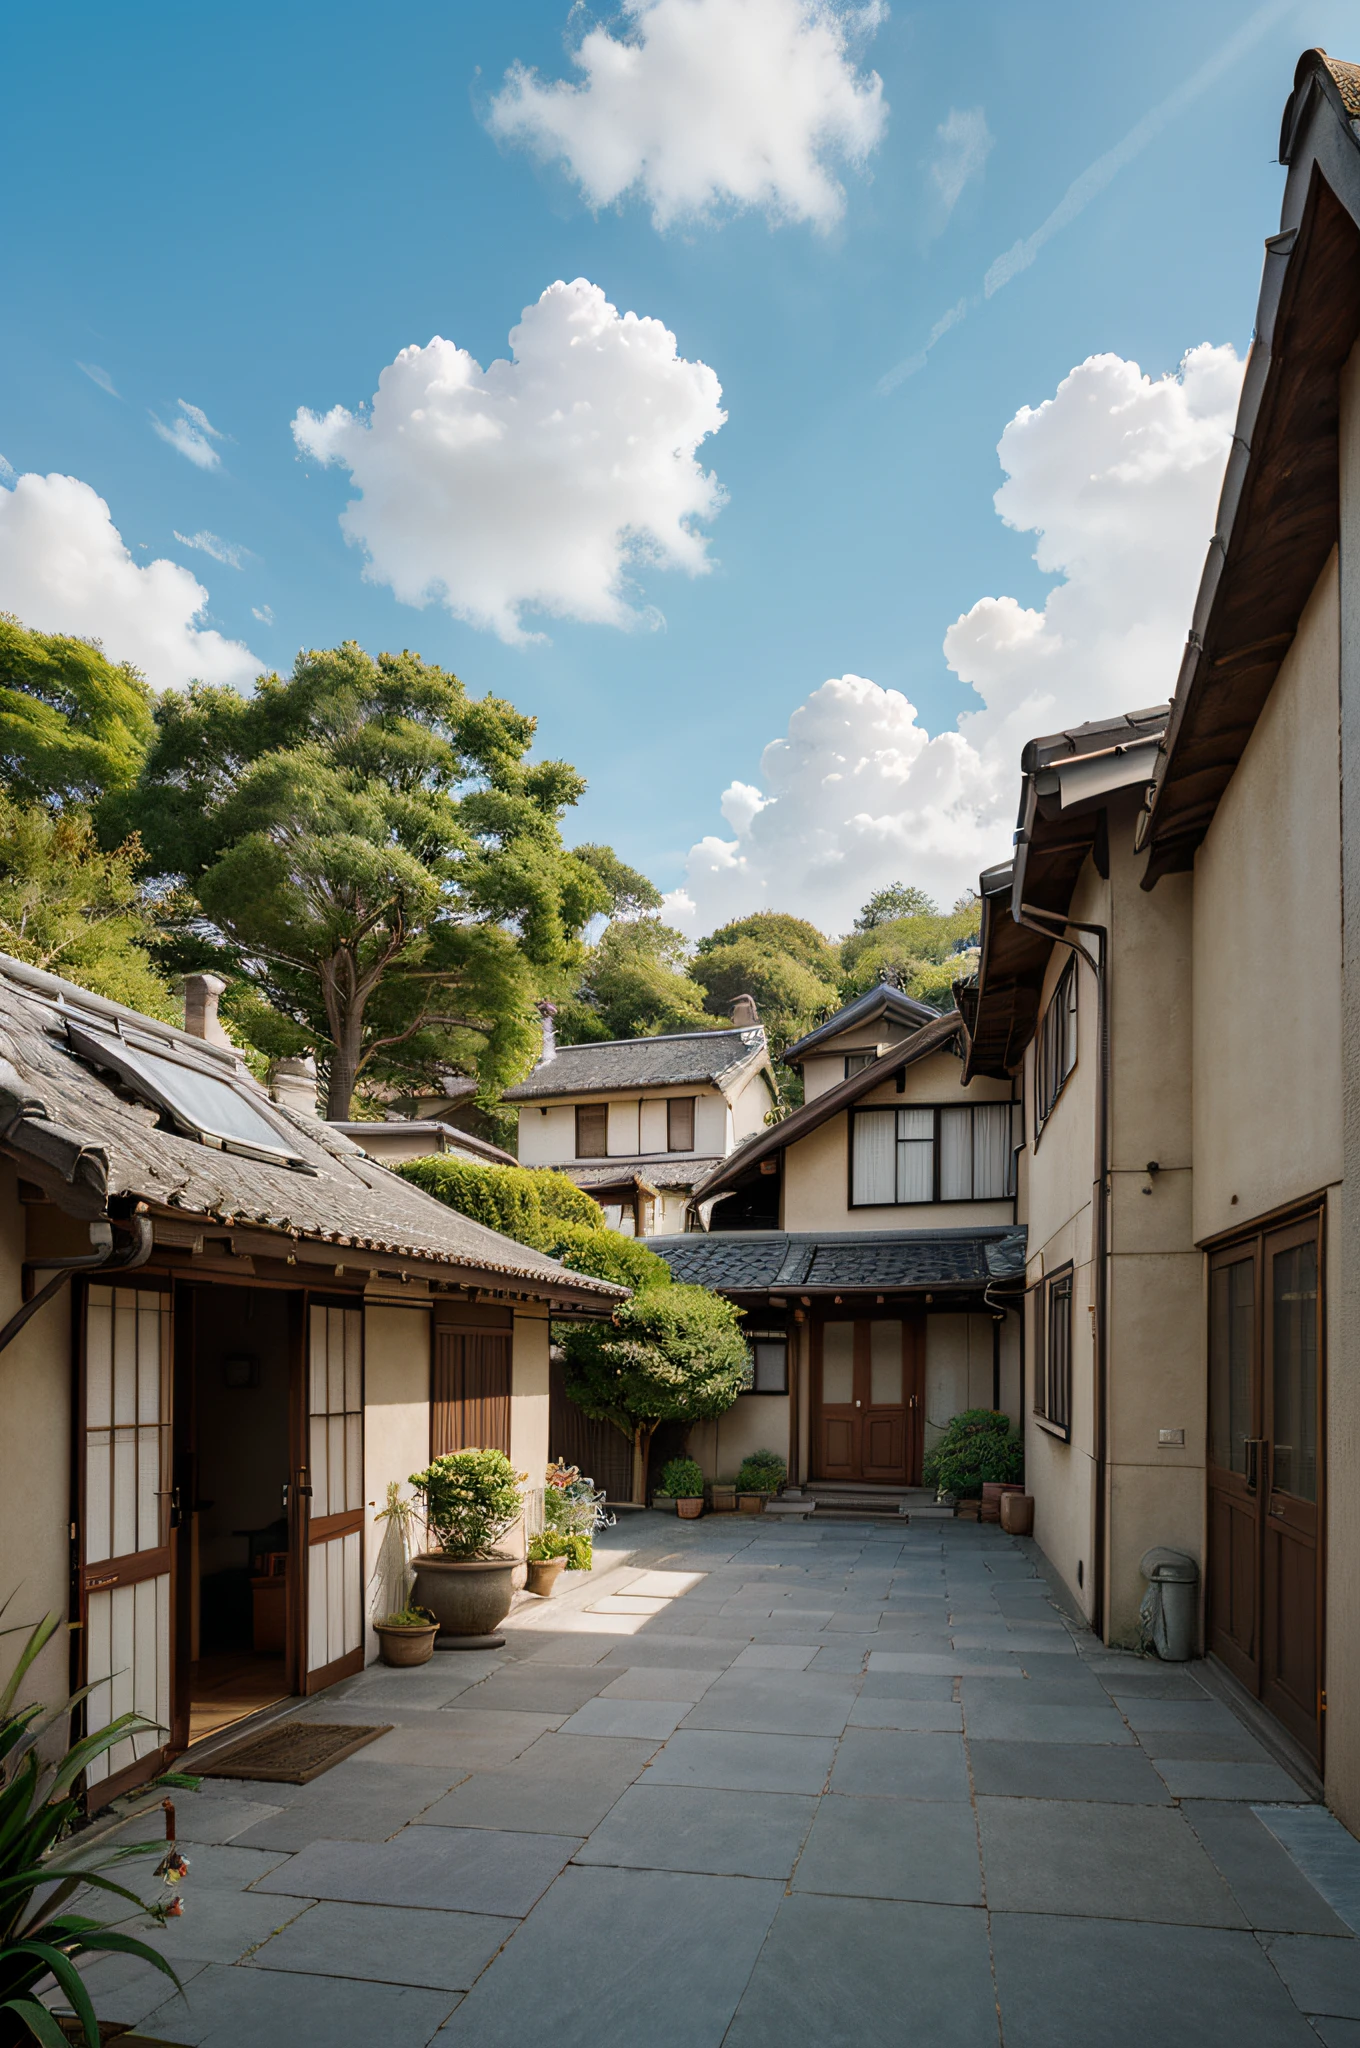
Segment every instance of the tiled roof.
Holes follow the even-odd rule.
[[[391,1118],[378,1121],[334,1121],[328,1124],[372,1157],[382,1157],[384,1135],[398,1139],[414,1137],[429,1138],[431,1153],[447,1152],[462,1153],[478,1163],[514,1166],[519,1163],[513,1154],[490,1142],[439,1120]]]
[[[505,1091],[503,1100],[514,1102],[553,1096],[575,1096],[632,1088],[708,1083],[721,1087],[745,1067],[762,1063],[768,1058],[764,1029],[758,1026],[648,1037],[612,1042],[595,1042],[561,1047],[552,1060],[538,1065],[522,1083]]]
[[[648,1238],[648,1247],[666,1259],[676,1280],[734,1293],[782,1289],[813,1293],[942,1288],[981,1289],[991,1282],[1023,1279],[1026,1235],[1022,1227],[1002,1227],[897,1233],[845,1233],[719,1232]]]
[[[156,1207],[313,1240],[479,1269],[616,1299],[626,1292],[562,1268],[558,1263],[464,1217],[358,1152],[338,1131],[258,1097],[260,1112],[278,1126],[307,1171],[211,1147],[161,1125],[156,1112],[75,1056],[67,1040],[66,1019],[126,1030],[193,1058],[207,1071],[230,1082],[240,1074],[234,1055],[0,954],[0,1148],[18,1162],[21,1175],[40,1180],[79,1214],[100,1214],[106,1197],[129,1197]]]
[[[722,1162],[717,1156],[655,1159],[622,1159],[590,1165],[569,1165],[556,1168],[579,1187],[586,1189],[635,1183],[657,1189],[690,1188]]]
[[[829,1039],[884,1017],[913,1031],[934,1022],[939,1014],[935,1009],[909,996],[891,984],[880,983],[841,1008],[810,1032],[786,1049],[783,1059],[787,1065],[797,1063]]]

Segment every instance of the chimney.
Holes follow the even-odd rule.
[[[215,1046],[236,1049],[218,1017],[219,1000],[227,985],[221,978],[211,973],[188,974],[184,980],[185,1019],[184,1028],[187,1033]]]
[[[535,1004],[542,1020],[542,1046],[539,1064],[545,1065],[556,1059],[557,1049],[554,1020],[557,1014],[556,1006],[544,999]]]
[[[318,1118],[317,1073],[315,1061],[311,1054],[277,1059],[271,1065],[269,1072],[269,1094],[273,1101],[301,1116]]]
[[[759,1025],[758,1007],[750,994],[739,994],[732,1002],[730,1015],[733,1028],[746,1029]]]

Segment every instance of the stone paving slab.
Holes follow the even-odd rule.
[[[832,1738],[791,1735],[767,1735],[682,1729],[673,1736],[649,1766],[648,1775],[651,1782],[701,1785],[736,1791],[792,1792],[812,1795],[823,1790],[837,1750]]]
[[[467,1912],[322,1901],[310,1908],[248,1956],[249,1967],[445,1990],[467,1990],[520,1923],[519,1919]]]
[[[1245,1926],[1245,1916],[1180,1811],[1171,1808],[1029,1799],[980,1797],[977,1804],[989,1903],[995,1910],[1228,1927]]]
[[[147,2028],[187,2048],[303,2048],[303,2044],[322,2043],[328,2048],[423,2048],[459,1999],[451,1993],[262,1970],[207,1968],[193,1980],[187,2000],[175,1998],[146,2017]]]
[[[976,1820],[969,1806],[948,1802],[836,1796],[834,1792],[819,1802],[817,1814],[794,1875],[794,1890],[829,1894],[963,1905],[982,1905],[981,1871]]]
[[[581,1845],[579,1840],[564,1837],[427,1825],[407,1830],[389,1844],[315,1842],[261,1881],[259,1892],[288,1893],[348,1902],[433,1907],[522,1917]],[[262,1907],[276,1904],[253,1894]]]
[[[788,1879],[819,1805],[815,1797],[763,1792],[738,1792],[694,1786],[642,1783],[627,1790],[573,1861],[579,1865],[601,1864],[655,1870]]]

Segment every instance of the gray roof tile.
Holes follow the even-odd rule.
[[[649,1247],[667,1260],[676,1279],[728,1292],[755,1292],[778,1289],[831,1292],[940,1288],[981,1289],[991,1282],[1023,1278],[1026,1234],[1023,1228],[1007,1226],[955,1231],[801,1234],[774,1232],[720,1232],[648,1238]]]
[[[764,1029],[759,1026],[647,1037],[611,1042],[595,1042],[561,1047],[551,1061],[537,1065],[523,1082],[505,1091],[503,1099],[511,1103],[551,1096],[572,1096],[630,1088],[727,1082],[748,1065],[759,1065],[768,1059]]]

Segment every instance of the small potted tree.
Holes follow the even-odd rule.
[[[736,1483],[737,1503],[740,1512],[751,1514],[763,1512],[767,1499],[777,1494],[785,1482],[787,1471],[785,1462],[778,1454],[768,1450],[760,1450],[749,1455],[743,1462],[739,1470]]]
[[[410,1478],[421,1510],[431,1547],[414,1558],[416,1604],[429,1610],[437,1620],[439,1636],[456,1648],[489,1647],[503,1639],[495,1634],[512,1604],[516,1558],[498,1553],[494,1547],[518,1518],[522,1506],[520,1488],[523,1479],[500,1450],[469,1449],[444,1455]]]
[[[680,1457],[669,1460],[660,1473],[658,1493],[674,1503],[678,1517],[692,1519],[701,1516],[704,1504],[704,1482],[702,1470],[694,1458]]]

